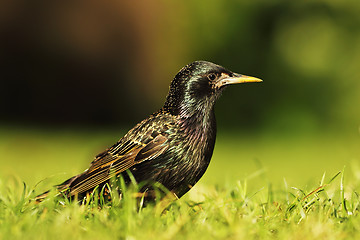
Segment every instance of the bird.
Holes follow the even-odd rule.
[[[216,101],[227,86],[234,84],[256,82],[262,82],[261,79],[232,72],[221,66],[207,61],[195,61],[182,68],[172,80],[164,106],[136,125],[130,130],[117,142],[109,148],[95,157],[88,169],[56,186],[56,191],[68,198],[77,197],[77,199],[84,199],[96,189],[107,188],[113,179],[123,178],[124,182],[128,185],[132,183],[130,175],[139,183],[144,182],[139,193],[144,194],[149,201],[155,200],[157,195],[153,191],[153,184],[157,182],[178,199],[190,190],[200,179],[208,167],[213,154],[216,136],[216,124],[214,108]],[[41,203],[48,195],[49,191],[37,196],[36,201]]]

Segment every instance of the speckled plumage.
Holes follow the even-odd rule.
[[[84,172],[71,178],[57,186],[58,190],[66,193],[68,197],[75,196],[83,197],[97,186],[102,186],[112,178],[121,174],[127,179],[125,171],[129,170],[137,181],[149,183],[141,189],[146,192],[153,182],[159,182],[179,198],[198,182],[208,167],[214,149],[216,134],[216,124],[214,112],[214,104],[226,85],[234,83],[240,83],[239,78],[244,82],[257,82],[262,80],[234,73],[212,63],[203,61],[196,61],[182,68],[172,81],[165,104],[161,109],[138,124],[114,145],[102,153],[96,156],[90,167]],[[42,194],[37,199],[41,199],[47,195]]]

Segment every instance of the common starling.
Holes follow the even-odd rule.
[[[138,183],[143,182],[147,183],[141,188],[141,192],[150,192],[154,183],[160,183],[178,198],[184,195],[190,188],[196,184],[206,171],[213,153],[216,135],[216,124],[214,110],[214,104],[226,87],[231,84],[251,82],[262,82],[260,79],[231,72],[223,67],[210,62],[202,61],[196,61],[180,69],[171,83],[169,92],[164,105],[161,109],[139,123],[115,144],[104,152],[96,156],[89,168],[82,173],[71,178],[56,187],[58,191],[67,197],[72,197],[76,196],[80,199],[91,193],[97,185],[100,189],[110,183],[112,179],[122,176],[127,185],[131,182],[127,172],[130,172]],[[47,196],[46,192],[35,199],[40,201]],[[154,194],[149,197],[154,198]]]

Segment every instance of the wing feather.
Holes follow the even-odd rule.
[[[106,152],[99,154],[93,162],[89,169],[72,181],[70,187],[70,196],[82,193],[92,189],[98,185],[107,181],[116,175],[124,171],[141,162],[153,159],[159,156],[169,147],[167,143],[168,138],[161,134],[157,134],[156,137],[151,137],[151,140],[146,144],[141,144],[133,143],[126,146],[132,145],[132,148],[126,148],[126,154],[122,155],[112,153],[113,147]]]

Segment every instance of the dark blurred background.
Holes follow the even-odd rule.
[[[220,182],[228,174],[238,179],[260,166],[254,167],[254,162],[263,162],[269,169],[269,175],[275,178],[306,179],[304,173],[320,175],[325,171],[336,172],[352,159],[359,158],[360,87],[360,2],[356,0],[321,0],[309,1],[267,0],[245,1],[236,0],[216,1],[209,0],[157,1],[140,0],[136,1],[107,0],[103,1],[87,0],[55,1],[1,0],[0,5],[0,146],[1,175],[11,171],[31,182],[38,181],[52,174],[64,172],[69,176],[78,173],[87,167],[93,156],[115,142],[133,125],[161,107],[164,102],[170,82],[180,68],[195,60],[208,60],[224,66],[233,71],[264,79],[262,84],[247,84],[229,87],[215,106],[219,133],[213,162],[205,178]]]
[[[237,72],[262,78],[265,83],[234,87],[228,90],[217,106],[217,117],[221,123],[230,127],[291,127],[306,128],[331,127],[341,124],[359,124],[360,76],[360,6],[359,1],[206,1],[120,1],[116,0],[96,1],[83,0],[61,1],[44,1],[6,0],[1,2],[0,24],[1,84],[0,96],[1,122],[28,125],[131,125],[161,107],[167,93],[169,84],[176,72],[183,66],[195,60],[206,60],[215,62]]]

